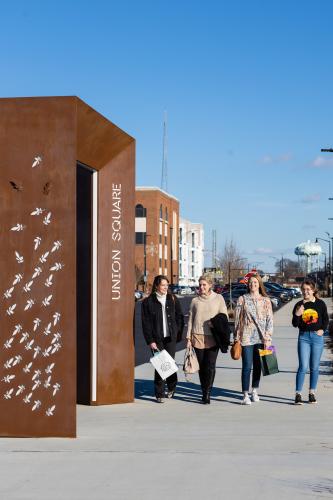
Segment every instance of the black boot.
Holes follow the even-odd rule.
[[[215,375],[216,370],[210,368],[207,372],[207,374],[205,390],[203,390],[203,399],[202,397],[203,404],[210,404],[210,397]]]
[[[205,402],[207,394],[206,383],[206,374],[203,370],[199,370],[199,376],[202,393],[202,398],[201,400],[203,404],[207,404]]]

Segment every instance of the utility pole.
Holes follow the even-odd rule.
[[[216,268],[217,266],[217,234],[216,229],[213,229],[212,232],[212,267]]]
[[[163,129],[163,147],[162,166],[161,185],[161,189],[167,192],[168,190],[168,181],[167,160],[167,113],[165,110],[164,114]]]

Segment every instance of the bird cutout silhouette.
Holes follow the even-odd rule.
[[[36,346],[34,349],[34,352],[33,359],[37,359],[36,358],[40,353],[42,350],[40,346]]]
[[[16,250],[15,252],[15,256],[18,263],[21,264],[25,261],[24,260],[23,256],[21,256]]]
[[[23,368],[23,371],[26,373],[30,373],[31,368],[33,364],[34,363],[30,362]]]
[[[52,350],[52,345],[50,346],[46,349],[42,352],[44,353],[42,353],[43,357],[48,357],[50,356],[51,348]]]
[[[22,359],[22,356],[20,355],[16,355],[14,358],[13,366],[15,366],[21,363]]]
[[[46,413],[47,416],[53,416],[55,408],[56,408],[56,405],[53,405],[53,406],[47,409],[45,413]]]
[[[52,187],[52,183],[53,182],[50,181],[46,182],[43,188],[43,193],[44,195],[48,195],[50,192]]]
[[[43,333],[46,337],[47,336],[51,333],[51,328],[52,324],[51,322],[47,325],[47,328],[46,326]]]
[[[56,262],[50,269],[50,271],[58,271],[62,269],[63,269],[64,265],[65,264],[61,263]]]
[[[5,291],[4,295],[5,299],[6,297],[7,299],[12,297],[12,293],[14,289],[14,286],[9,289]]]
[[[21,332],[23,328],[21,324],[17,324],[19,325],[15,325],[14,332],[13,330],[12,336],[16,336],[16,334],[20,332],[20,330]]]
[[[38,378],[39,378],[41,374],[41,370],[38,369],[34,371],[34,375],[32,377],[32,381],[33,381]]]
[[[53,246],[51,251],[52,253],[58,250],[59,250],[62,245],[62,242],[58,240],[54,242]]]
[[[52,349],[51,354],[55,354],[54,353],[59,351],[60,350],[62,346],[61,344],[57,342],[57,344],[56,342],[53,346],[53,349]],[[50,346],[52,347],[52,345]]]
[[[13,315],[16,307],[16,304],[13,304],[13,305],[9,307],[6,311],[6,314],[9,316]]]
[[[37,236],[34,240],[34,250],[37,250],[41,242],[41,237]]]
[[[12,336],[11,338],[7,340],[4,344],[4,348],[6,349],[10,349],[12,347],[12,343],[14,339]]]
[[[23,186],[14,182],[15,181],[9,181],[10,184],[13,189],[20,192],[23,191]]]
[[[41,263],[45,263],[49,254],[48,250],[46,253],[42,254],[42,255],[39,259],[39,260]]]
[[[22,335],[21,339],[20,339],[19,343],[23,343],[25,341],[29,338],[29,334],[28,332],[24,332]]]
[[[30,281],[24,285],[23,289],[24,293],[25,291],[26,293],[31,291],[31,287],[33,283],[33,280]]]
[[[34,274],[32,275],[32,279],[34,279],[39,276],[42,272],[42,268],[40,267],[36,267],[34,270]]]
[[[40,387],[41,383],[41,382],[38,378],[36,381],[35,379],[34,385],[33,385],[31,390],[33,391]]]
[[[55,312],[53,316],[54,321],[53,322],[54,327],[60,320],[61,314],[59,312]]]
[[[46,285],[44,286],[49,287],[53,285],[52,278],[53,280],[53,274],[52,274],[46,279],[45,284]]]
[[[9,369],[12,367],[12,364],[14,360],[14,357],[11,358],[4,363],[4,368]]]
[[[15,396],[17,396],[23,393],[25,389],[25,386],[23,385],[19,385],[16,394],[15,392]]]
[[[11,397],[14,391],[14,388],[9,389],[11,390],[6,391],[6,393],[4,395],[4,399],[11,399]]]
[[[50,387],[51,383],[50,384],[51,379],[51,375],[45,380],[44,384],[44,388],[46,388],[46,389]]]
[[[18,232],[23,231],[26,227],[26,226],[19,223],[18,223],[10,229],[12,230],[10,231],[14,231]]]
[[[55,396],[58,391],[59,391],[61,386],[59,385],[61,384],[57,383],[53,385],[53,396]]]
[[[27,351],[32,349],[32,345],[34,344],[34,339],[30,340],[32,341],[27,342],[27,345],[26,343],[25,348]]]
[[[52,338],[51,344],[53,344],[61,339],[61,333],[58,332],[53,335],[53,340]]]
[[[24,311],[26,311],[32,308],[32,307],[35,303],[33,299],[29,299],[28,301],[27,299],[26,307],[25,305]]]
[[[40,408],[41,404],[41,401],[39,400],[35,401],[34,400],[34,404],[32,408],[32,411],[36,411],[35,410]]]
[[[51,218],[52,214],[51,212],[47,212],[49,213],[44,217],[43,222],[44,225],[49,225],[51,222]]]
[[[43,159],[42,156],[39,155],[35,157],[32,164],[32,168],[34,168],[38,166],[42,163]]]
[[[46,210],[41,208],[36,208],[32,213],[31,211],[30,215],[35,216],[41,215],[41,214]]]
[[[12,284],[15,286],[18,283],[23,279],[23,275],[21,274],[17,274],[16,273],[15,278]]]
[[[32,392],[31,392],[23,398],[24,403],[29,404],[30,402],[30,400],[32,396]]]
[[[33,331],[36,331],[39,326],[41,323],[41,319],[37,318],[36,317],[33,321],[34,327],[33,326]]]
[[[8,375],[4,376],[1,380],[6,383],[11,383],[12,380],[15,379],[15,375],[13,374]]]
[[[55,363],[52,363],[45,368],[45,373],[47,374],[51,374],[53,369],[55,365]]]
[[[45,307],[49,306],[53,296],[52,294],[50,295],[49,296],[44,298],[42,302],[42,305]]]

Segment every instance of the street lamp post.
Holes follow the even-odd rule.
[[[330,234],[327,232],[325,233],[328,235],[329,239],[325,239],[318,237],[316,238],[315,242],[318,243],[318,240],[324,241],[324,242],[328,243],[329,247],[329,256],[328,260],[329,264],[329,272],[328,277],[329,275],[328,290],[328,295],[330,294],[330,290],[331,292],[331,296],[333,292],[332,281],[332,258],[333,242],[333,238],[330,238]],[[332,292],[331,289],[331,287],[332,288]],[[331,241],[332,239],[332,243]]]

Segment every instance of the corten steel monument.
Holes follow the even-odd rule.
[[[133,335],[135,154],[135,140],[76,97],[0,99],[0,275],[1,279],[0,324],[0,436],[76,436],[76,403],[105,404],[133,401],[134,358]]]

